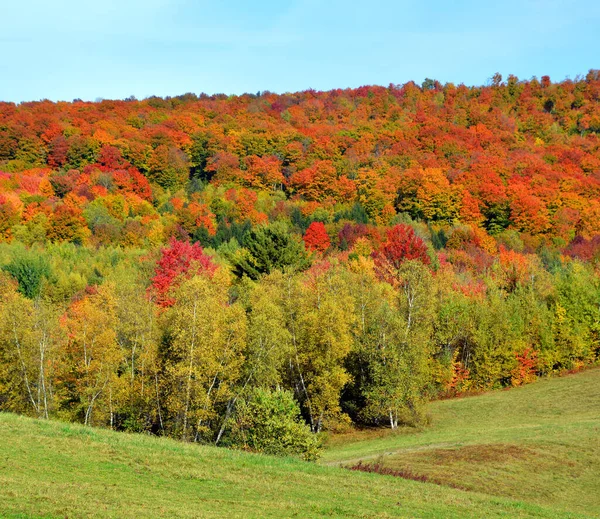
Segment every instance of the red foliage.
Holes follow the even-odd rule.
[[[197,243],[191,244],[186,241],[178,241],[172,237],[168,246],[163,248],[155,270],[155,275],[152,279],[152,290],[156,297],[157,304],[164,307],[171,306],[175,302],[169,295],[170,290],[177,285],[182,276],[190,277],[196,274],[205,274],[209,276],[213,275],[217,268],[208,255],[204,254],[202,247]]]
[[[515,355],[517,362],[517,367],[514,368],[511,373],[512,377],[511,382],[513,386],[516,386],[532,382],[536,379],[536,373],[538,365],[537,351],[530,347],[527,347],[521,354],[517,353]]]
[[[404,224],[399,224],[386,231],[386,240],[380,250],[374,253],[376,263],[381,263],[382,260],[390,264],[394,269],[398,269],[403,262],[409,260],[418,260],[427,265],[430,265],[430,259],[427,253],[427,247],[424,241],[416,235],[412,227]]]
[[[430,265],[430,259],[427,253],[427,247],[423,240],[415,234],[411,226],[399,224],[386,231],[386,240],[379,250],[374,251],[372,254],[379,277],[394,286],[399,280],[398,276],[400,267],[405,261],[414,260],[420,261],[426,265]]]
[[[339,244],[340,246],[344,246],[347,248],[352,248],[357,239],[368,235],[369,231],[367,224],[349,224],[345,224],[338,234]]]
[[[313,251],[324,253],[330,246],[330,239],[322,222],[312,222],[304,234],[303,239],[307,248]]]
[[[49,207],[59,207],[54,199],[76,194],[82,205],[107,194],[134,194],[147,201],[153,200],[146,174],[156,182],[183,184],[191,177],[214,184],[234,185],[259,190],[274,190],[331,207],[330,202],[361,203],[374,223],[385,226],[399,210],[421,219],[479,226],[494,234],[509,228],[550,243],[569,243],[577,233],[589,240],[600,231],[600,148],[597,143],[600,132],[600,82],[597,70],[583,78],[554,83],[547,77],[518,82],[514,77],[483,87],[433,83],[424,89],[414,83],[319,92],[309,90],[291,95],[185,96],[170,101],[154,97],[146,100],[58,103],[48,101],[17,104],[0,103],[0,164],[11,164],[11,173],[0,174],[0,192],[18,195],[11,201],[19,213],[12,225],[24,222],[17,199],[27,194],[46,198]],[[270,209],[265,196],[258,201],[242,190],[233,204],[216,204],[220,191],[207,192],[197,201],[230,221],[266,222]],[[191,224],[210,227],[210,216],[196,210],[180,224],[189,233]],[[291,214],[291,206],[279,201],[271,216]],[[574,245],[567,253],[589,257],[589,251]],[[163,214],[166,229],[178,225]],[[33,171],[43,165],[52,168],[51,173]],[[470,257],[475,253],[466,243],[462,250]],[[491,256],[498,251],[477,244]],[[155,239],[170,234],[157,229]],[[354,236],[344,242],[351,247]]]
[[[591,240],[587,240],[581,236],[577,236],[568,246],[564,251],[567,256],[585,261],[591,261],[595,259],[600,259],[600,235],[596,235]]]
[[[113,146],[108,145],[104,145],[101,150],[99,155],[98,161],[101,165],[109,169],[119,169],[124,168],[127,164],[123,158],[121,153],[119,149]]]
[[[57,168],[62,166],[66,163],[67,157],[67,153],[69,148],[69,144],[63,135],[59,135],[50,141],[50,149],[48,155],[48,165],[52,167]]]

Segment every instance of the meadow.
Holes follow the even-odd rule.
[[[429,406],[430,424],[419,430],[399,428],[398,432],[362,431],[331,437],[323,459],[317,465],[290,458],[279,458],[137,434],[121,433],[79,425],[33,419],[6,413],[0,414],[0,518],[117,517],[371,517],[452,518],[504,517],[509,518],[596,518],[600,510],[597,492],[599,487],[600,369],[565,377],[545,380],[523,387],[479,396],[434,402]],[[426,482],[343,469],[360,461],[401,468],[426,477]]]
[[[595,517],[600,515],[600,394],[600,370],[596,369],[555,379],[545,379],[523,387],[492,392],[479,396],[433,402],[429,408],[431,425],[416,433],[413,428],[401,429],[396,433],[373,430],[339,436],[332,439],[324,457],[327,463],[348,466],[363,465],[404,472],[411,476],[451,487],[551,506],[557,510],[580,512]]]

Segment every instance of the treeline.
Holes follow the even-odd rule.
[[[432,232],[424,240],[414,230],[424,232],[425,226],[401,224],[388,228],[376,250],[365,237],[356,239],[349,251],[333,254],[309,253],[300,239],[280,223],[247,229],[238,248],[230,246],[216,253],[189,242],[173,240],[157,253],[111,248],[90,249],[68,244],[28,248],[15,243],[0,248],[0,409],[45,418],[53,417],[122,430],[144,432],[274,453],[299,453],[312,460],[318,453],[318,438],[313,433],[347,427],[350,423],[389,425],[422,423],[427,399],[469,391],[519,385],[547,375],[597,362],[600,352],[600,282],[591,264],[559,257],[521,254],[505,249],[480,272],[456,268],[432,248]]]
[[[533,251],[542,243],[563,250],[579,235],[588,241],[600,232],[600,73],[593,69],[584,77],[553,84],[547,76],[524,80],[496,75],[486,87],[470,87],[428,80],[423,83],[277,95],[267,92],[226,97],[189,94],[165,99],[59,103],[44,101],[18,104],[0,103],[0,239],[37,243],[64,241],[94,245],[121,245],[127,247],[154,247],[167,242],[170,237],[209,240],[229,231],[230,224],[262,224],[282,217],[322,221],[332,236],[341,230],[334,225],[358,203],[363,210],[362,221],[388,226],[399,212],[442,227],[459,223],[479,228],[494,236],[510,230],[520,233]]]

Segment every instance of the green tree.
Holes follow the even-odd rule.
[[[285,362],[290,359],[291,351],[291,336],[285,325],[285,315],[283,309],[279,287],[281,274],[276,270],[273,274],[263,277],[259,282],[251,281],[248,277],[243,279],[239,288],[239,299],[245,308],[247,316],[247,337],[244,362],[242,366],[240,378],[227,404],[221,426],[217,435],[216,444],[220,442],[231,414],[239,398],[243,398],[254,388],[273,389],[282,387],[282,377]]]
[[[30,299],[37,298],[40,294],[44,281],[50,277],[51,273],[50,265],[45,257],[30,251],[22,251],[15,256],[10,263],[6,264],[2,269],[13,277],[18,283],[18,289],[21,294]]]
[[[397,427],[399,422],[418,423],[423,419],[423,407],[431,377],[430,362],[432,354],[433,290],[431,273],[419,260],[411,260],[399,265],[396,277],[398,288],[395,297],[381,298],[378,305],[374,306],[369,325],[372,330],[367,340],[363,339],[363,348],[367,348],[366,355],[370,377],[363,389],[365,400],[364,416],[376,419],[387,418],[392,429]]]
[[[274,269],[285,271],[301,271],[306,269],[310,264],[303,242],[292,235],[288,230],[285,224],[281,222],[276,222],[269,225],[257,227],[249,231],[245,236],[243,242],[244,248],[239,250],[230,260],[233,265],[234,274],[241,276],[246,275],[252,279],[258,279],[261,275],[271,273]]]

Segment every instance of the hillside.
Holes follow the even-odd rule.
[[[523,385],[546,376],[598,364],[600,360],[600,71],[592,70],[584,77],[553,83],[548,76],[526,80],[496,75],[486,86],[470,87],[437,81],[286,94],[202,95],[89,102],[0,103],[0,410],[40,418],[54,418],[130,432],[152,432],[177,438],[244,443],[232,426],[245,404],[256,405],[256,391],[284,389],[290,393],[314,433],[350,422],[363,428],[382,423],[420,423],[426,401],[451,395]]]
[[[361,517],[464,518],[472,517],[541,518],[593,517],[597,511],[598,449],[600,370],[595,370],[569,377],[542,381],[524,388],[465,399],[437,402],[431,406],[432,427],[418,433],[410,432],[350,443],[347,438],[335,438],[324,463],[345,463],[387,452],[386,463],[405,463],[419,471],[470,490],[346,470],[340,468],[176,442],[169,439],[120,433],[51,421],[34,420],[10,414],[0,414],[0,517],[29,517]],[[497,496],[510,494],[514,499]]]
[[[0,479],[6,510],[54,516],[106,514],[208,516],[227,506],[227,515],[479,517],[489,515],[557,517],[562,512],[594,513],[597,482],[597,371],[551,382],[550,377],[600,364],[600,69],[556,83],[547,76],[525,80],[497,74],[483,87],[426,80],[422,83],[279,94],[205,95],[98,101],[0,103],[0,413],[3,433]],[[320,466],[199,447],[216,444],[264,454],[293,454],[306,461],[317,457],[319,432],[344,430],[350,424],[362,432],[330,439],[330,449]],[[409,474],[429,484],[345,470],[331,465],[360,463]],[[525,386],[540,380],[540,384],[472,399],[428,402],[458,395]],[[368,428],[384,425],[397,430],[392,434]]]
[[[373,86],[324,92],[308,91],[278,95],[267,92],[237,96],[188,94],[176,97],[64,103],[38,102],[0,105],[0,237],[32,241],[70,241],[94,244],[120,244],[127,247],[153,246],[171,236],[188,236],[212,247],[221,244],[231,223],[265,223],[295,211],[294,221],[305,227],[312,221],[368,220],[386,226],[398,212],[442,226],[461,222],[495,235],[507,230],[523,233],[527,248],[533,250],[543,243],[563,248],[577,235],[589,240],[599,232],[600,152],[600,71],[592,70],[584,77],[552,84],[548,76],[526,80],[496,76],[489,86],[476,87],[426,80],[420,87],[411,81],[403,85]],[[328,232],[337,234],[341,229],[330,224]],[[361,206],[352,213],[351,204]]]
[[[378,463],[389,469],[409,471],[445,485],[552,506],[560,510],[576,511],[597,516],[600,512],[600,499],[597,492],[600,484],[600,370],[596,369],[575,375],[551,380],[546,379],[531,385],[507,391],[492,392],[481,396],[436,402],[430,405],[431,426],[416,434],[411,428],[395,434],[363,433],[334,438],[325,454],[325,459],[328,464],[354,465],[362,460],[364,464]]]

